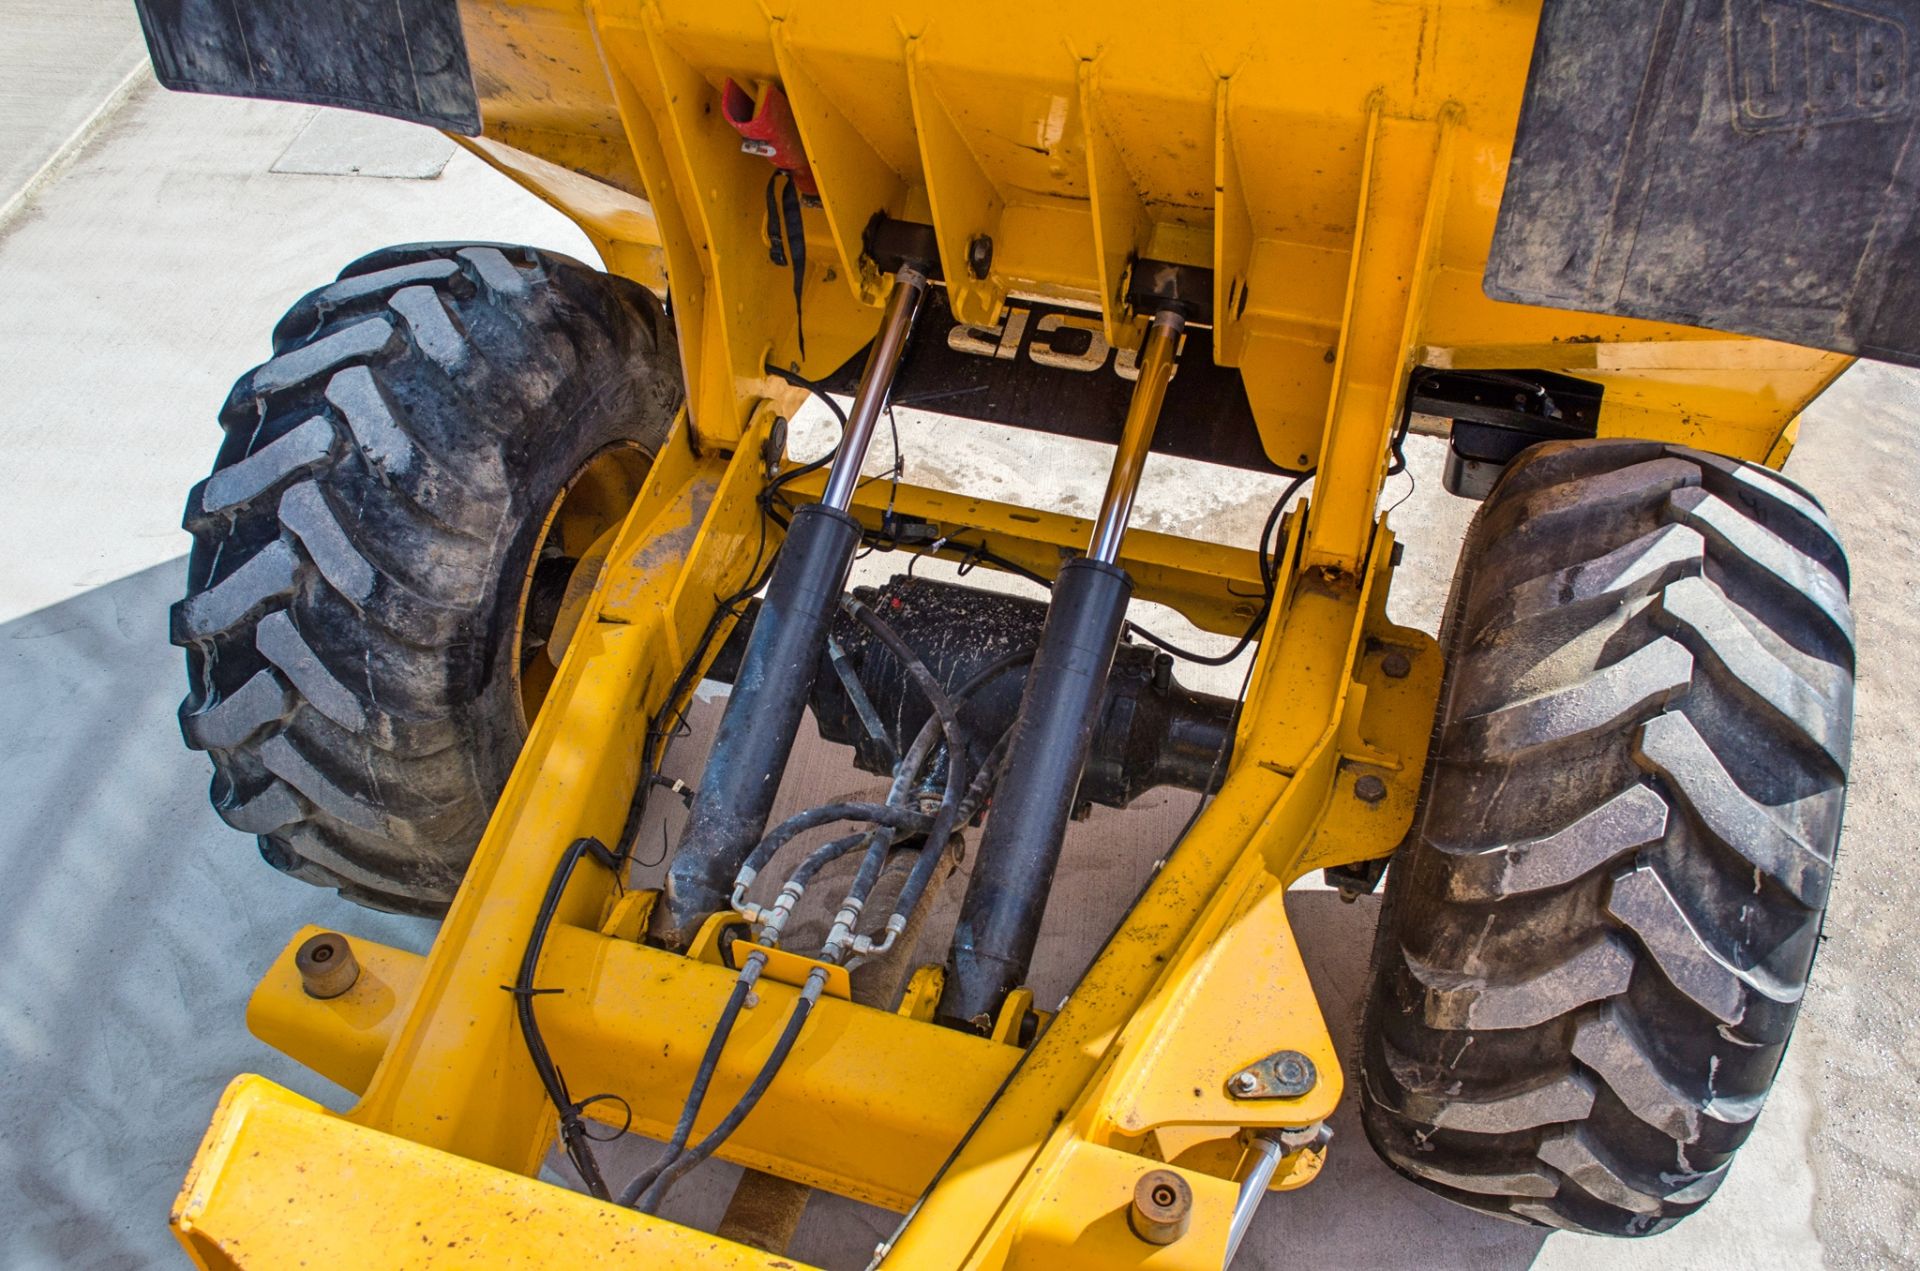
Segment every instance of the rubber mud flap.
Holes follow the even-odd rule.
[[[1920,366],[1920,165],[1910,158],[1920,137],[1920,5],[1901,0],[1546,0],[1485,284],[1494,299],[1700,326]]]
[[[456,0],[135,0],[158,82],[171,90],[342,107],[425,124],[465,135],[479,135],[481,122]]]

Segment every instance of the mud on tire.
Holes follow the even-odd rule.
[[[273,358],[239,379],[219,416],[226,433],[212,475],[191,492],[183,524],[194,535],[186,598],[172,609],[172,640],[186,649],[190,689],[179,711],[186,742],[213,758],[212,804],[231,827],[257,835],[263,857],[281,870],[379,908],[434,914],[451,899],[526,733],[512,656],[529,562],[549,507],[585,460],[611,445],[657,451],[682,396],[671,325],[650,292],[556,254],[503,245],[421,244],[374,252],[298,302],[273,332]]]
[[[1634,1236],[1662,1230],[1707,1201],[1751,1130],[1785,1050],[1818,940],[1839,833],[1851,734],[1854,657],[1846,559],[1823,509],[1796,486],[1768,470],[1657,442],[1608,441],[1541,445],[1515,461],[1469,533],[1442,638],[1450,660],[1421,817],[1391,872],[1380,924],[1361,1055],[1363,1120],[1374,1146],[1393,1167],[1452,1200],[1514,1219],[1597,1233]]]

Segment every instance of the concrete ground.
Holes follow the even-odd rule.
[[[166,609],[183,582],[178,509],[215,449],[214,412],[234,377],[264,356],[271,323],[293,299],[366,249],[415,238],[491,238],[591,254],[571,226],[459,151],[430,180],[313,173],[338,136],[303,136],[315,115],[305,108],[158,93],[128,59],[123,4],[0,2],[0,383],[0,455],[7,457],[0,534],[16,548],[0,560],[0,694],[11,723],[0,744],[0,1166],[0,1268],[181,1266],[164,1224],[169,1203],[221,1087],[237,1071],[256,1071],[338,1106],[345,1096],[250,1039],[241,1020],[246,993],[289,931],[307,920],[419,949],[432,938],[426,923],[369,915],[273,873],[205,805],[206,761],[181,747],[172,714],[182,688],[179,656],[166,642]],[[1827,939],[1797,1036],[1761,1124],[1713,1205],[1669,1234],[1632,1244],[1541,1233],[1488,1220],[1438,1201],[1383,1169],[1346,1110],[1326,1175],[1309,1189],[1269,1200],[1239,1265],[1329,1267],[1878,1267],[1920,1264],[1919,982],[1906,940],[1920,885],[1909,845],[1920,810],[1920,679],[1908,670],[1920,629],[1920,538],[1910,486],[1920,469],[1920,376],[1862,366],[1812,411],[1789,472],[1824,498],[1852,547],[1862,648],[1854,795]],[[1064,992],[1188,812],[1188,796],[1159,794],[1075,828],[1036,971],[1043,998]],[[1083,511],[1099,495],[1099,453],[1000,429],[975,429],[964,448],[909,416],[902,432],[910,479]],[[1439,492],[1436,445],[1416,441],[1413,491],[1393,518],[1409,548],[1394,598],[1397,618],[1433,627],[1469,506]],[[1155,460],[1140,504],[1140,524],[1248,544],[1273,493],[1270,482]],[[1302,888],[1290,907],[1330,1024],[1350,1037],[1376,905]],[[794,1254],[854,1266],[892,1224],[888,1215],[828,1199],[812,1206]],[[799,754],[784,797],[839,793],[868,781],[817,743]],[[729,1180],[724,1166],[683,1190],[681,1215],[713,1220]],[[368,138],[394,171],[429,171],[418,136]],[[1182,679],[1219,693],[1238,686],[1229,669]],[[698,735],[674,760],[697,764]]]

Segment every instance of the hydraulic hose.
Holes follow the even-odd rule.
[[[706,915],[724,908],[737,867],[761,838],[811,690],[830,622],[861,534],[860,525],[844,513],[812,504],[796,512],[778,560],[665,883],[665,894],[656,912],[654,933],[670,946],[683,947]]]
[[[744,1003],[766,963],[766,955],[755,951],[747,960],[737,978],[705,1051],[679,1118],[659,1162],[635,1178],[618,1196],[618,1204],[630,1207],[660,1173],[674,1162],[684,1150],[725,1046]]]
[[[678,1180],[709,1157],[744,1121],[762,1097],[786,1061],[824,987],[826,971],[816,967],[809,975],[793,1010],[767,1059],[741,1098],[713,1130],[694,1147],[667,1162],[640,1196],[636,1207],[642,1212],[652,1214]]]

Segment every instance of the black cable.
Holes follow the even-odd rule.
[[[1248,691],[1254,667],[1254,660],[1249,660],[1234,706],[1222,735],[1222,739],[1210,768],[1207,784],[1197,799],[1193,811],[1171,841],[1177,846],[1195,826],[1204,810],[1218,791],[1218,785],[1223,779],[1220,770],[1233,743]]]
[[[1390,477],[1404,471],[1407,466],[1403,447],[1410,430],[1413,413],[1413,396],[1409,390],[1404,401],[1401,415],[1389,444],[1391,459],[1384,476]]]
[[[930,706],[946,737],[948,758],[946,787],[941,807],[935,817],[951,815],[966,785],[967,735],[960,723],[954,702],[914,649],[882,618],[864,603],[850,596],[841,601],[845,610],[877,637],[906,671]]]
[[[1273,506],[1262,528],[1259,544],[1259,556],[1263,593],[1262,601],[1245,630],[1230,649],[1220,655],[1201,655],[1181,648],[1130,621],[1125,625],[1128,631],[1170,654],[1198,665],[1211,666],[1226,665],[1242,654],[1257,638],[1270,614],[1277,589],[1277,579],[1271,559],[1269,545],[1287,504],[1314,474],[1310,472],[1294,477]]]
[[[728,1039],[746,1000],[766,963],[766,955],[755,951],[743,966],[704,1053],[678,1120],[660,1160],[637,1176],[625,1187],[616,1202],[623,1206],[632,1206],[641,1195],[683,1152]]]
[[[568,1156],[591,1194],[602,1200],[612,1199],[590,1144],[592,1138],[581,1115],[583,1108],[613,1096],[597,1095],[581,1101],[573,1100],[540,1032],[533,1006],[535,996],[558,991],[535,988],[533,981],[548,932],[554,920],[561,898],[582,856],[587,856],[619,875],[620,860],[596,838],[582,836],[569,845],[551,877],[511,989],[522,1034],[533,1063],[548,1096],[559,1114],[560,1138]]]
[[[1128,622],[1125,630],[1173,656],[1199,666],[1222,666],[1234,661],[1255,640],[1269,613],[1273,587],[1263,571],[1267,597],[1231,649],[1219,655],[1198,654],[1159,636],[1136,623]],[[956,574],[962,577],[981,562],[1050,590],[1054,581],[990,549],[984,544],[972,545],[941,538],[920,553],[938,558],[943,551],[959,551],[962,560]],[[777,492],[792,482],[830,463],[838,452],[838,444],[823,457],[781,474],[769,486],[761,502],[770,517],[784,528],[786,522],[769,505],[778,500]],[[834,414],[844,429],[848,419],[819,383],[768,363],[767,372],[813,394]],[[1410,396],[1389,445],[1393,458],[1385,475],[1390,476],[1406,469],[1403,447],[1410,426],[1412,413]],[[1293,479],[1275,506],[1262,533],[1263,550],[1287,501],[1316,474],[1317,468],[1288,473]],[[892,551],[901,548],[897,536],[864,532],[862,538],[868,550]],[[894,403],[889,403],[889,418],[893,428],[894,468],[892,473],[896,495],[901,468],[899,434],[891,414]],[[903,399],[899,404],[910,404],[923,399]],[[912,577],[912,561],[907,572]]]
[[[841,407],[834,401],[820,382],[805,377],[795,372],[767,362],[764,367],[768,373],[795,387],[803,388],[819,400],[836,418],[844,429],[849,420]]]
[[[1263,528],[1258,550],[1264,597],[1260,609],[1248,633],[1234,649],[1236,656],[1270,615],[1278,591],[1278,563],[1270,546],[1274,532],[1288,502],[1313,474],[1309,472],[1295,477],[1274,505]],[[1209,772],[1208,780],[1189,817],[1172,840],[1177,845],[1192,829],[1207,806],[1222,777],[1220,769],[1233,742],[1244,706],[1254,668],[1254,660],[1249,660],[1237,697]]]
[[[893,831],[882,829],[874,831],[855,877],[840,907],[858,914],[864,907],[893,847]],[[932,712],[904,758],[898,763],[887,801],[890,806],[905,797],[933,750],[933,740],[941,721]],[[1032,660],[1037,653],[1037,646],[1000,656],[977,671],[949,695],[956,706],[1004,672]],[[989,753],[971,785],[963,792],[954,820],[955,825],[965,824],[973,819],[968,807],[982,781],[990,777],[985,765],[995,762],[1004,750],[1008,734],[1004,733],[998,745]],[[824,948],[821,956],[837,961],[838,950]]]
[[[742,615],[741,604],[764,587],[778,558],[778,549],[766,559],[765,566],[757,575],[753,574],[766,550],[764,523],[754,565],[749,567],[749,581],[737,591],[719,601],[701,636],[670,687],[659,711],[649,720],[642,747],[640,772],[620,835],[617,857],[624,864],[635,857],[639,830],[658,771],[664,743],[683,725],[687,707],[683,702],[697,682],[709,652],[723,624]]]
[[[968,824],[985,804],[1000,776],[1010,750],[1014,727],[1010,725],[1002,734],[985,759],[961,801],[959,824]]]

